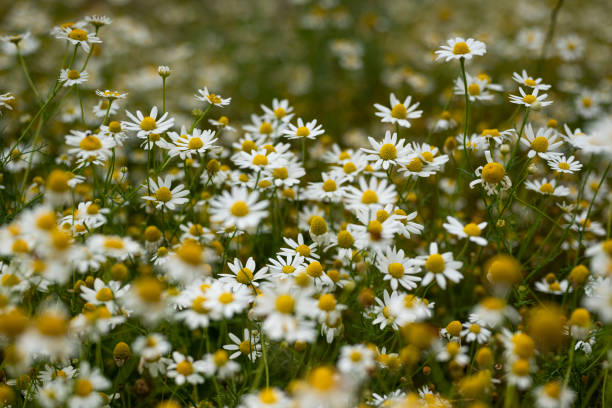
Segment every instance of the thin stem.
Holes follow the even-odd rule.
[[[189,130],[189,133],[191,133],[196,127],[199,123],[208,113],[211,109],[213,105],[211,104],[209,104],[209,105],[203,113],[196,119],[192,125]]]
[[[166,77],[162,77],[162,108],[163,112],[166,112],[166,89],[165,85],[166,81]]]
[[[463,139],[463,149],[466,162],[467,166],[471,169],[472,168],[469,156],[467,149],[467,137],[469,129],[469,119],[470,103],[468,90],[467,79],[465,71],[465,58],[460,58],[461,70],[462,80],[463,78],[465,101],[465,119]]]
[[[23,70],[29,85],[36,96],[37,100],[40,100],[40,96],[30,76],[27,66],[20,49],[19,45],[17,45],[17,54],[19,62]]]
[[[85,124],[85,118],[83,105],[81,93],[79,88],[78,85],[74,85],[76,89],[79,101],[81,113],[81,119],[84,126]]]
[[[546,36],[541,49],[539,58],[537,64],[536,75],[540,75],[542,64],[546,57],[546,53],[551,42],[554,36],[555,29],[556,27],[557,15],[563,3],[563,0],[557,0],[557,2],[551,13],[550,20]]]
[[[102,125],[106,125],[108,120],[111,108],[112,102],[113,104],[114,98],[113,100],[112,98],[108,100],[109,105],[108,106],[105,116],[103,120]]]

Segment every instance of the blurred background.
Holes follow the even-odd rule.
[[[269,105],[274,97],[290,99],[300,117],[319,119],[330,136],[341,142],[353,132],[375,132],[378,126],[373,102],[387,105],[390,91],[402,99],[411,94],[424,110],[424,118],[414,121],[411,133],[416,136],[429,128],[446,107],[460,124],[463,115],[462,96],[452,97],[453,81],[459,73],[458,64],[435,62],[433,51],[452,36],[474,37],[487,43],[488,53],[468,64],[468,72],[474,75],[485,73],[505,88],[491,103],[497,108],[476,110],[474,118],[476,131],[508,117],[516,107],[507,103],[507,92],[517,92],[511,78],[512,72],[524,69],[552,84],[552,99],[557,101],[547,115],[580,127],[585,121],[571,106],[585,92],[596,94],[598,103],[609,103],[612,73],[612,2],[608,0],[449,1],[399,0],[226,0],[194,1],[119,0],[105,1],[79,0],[0,0],[0,36],[30,31],[32,35],[22,45],[34,81],[42,90],[49,89],[63,57],[64,43],[49,34],[53,26],[94,14],[109,16],[114,22],[100,31],[102,42],[96,49],[88,68],[90,79],[86,87],[92,90],[108,88],[128,92],[130,109],[149,109],[152,104],[161,105],[161,80],[157,74],[157,65],[167,65],[173,70],[168,82],[167,106],[180,124],[190,121],[190,110],[199,107],[193,96],[197,88],[207,87],[214,93],[232,97],[232,105],[222,112],[233,122],[243,122],[263,104]],[[18,96],[18,112],[32,102],[12,44],[3,42],[0,52],[0,93],[11,92]],[[549,35],[551,12],[559,6],[554,36],[543,57],[542,51]],[[98,102],[92,91],[86,100],[87,110]],[[10,132],[11,123],[3,129]],[[570,103],[557,103],[566,98]]]

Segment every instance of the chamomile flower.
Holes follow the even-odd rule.
[[[377,267],[380,272],[384,274],[384,281],[390,281],[391,289],[395,291],[400,285],[405,289],[409,290],[417,287],[417,283],[422,279],[415,274],[419,273],[419,269],[411,259],[405,256],[403,250],[389,247],[385,251],[378,254],[377,261]]]
[[[148,139],[151,134],[159,135],[167,131],[174,126],[174,118],[169,117],[168,111],[158,118],[158,109],[155,105],[151,110],[148,116],[145,116],[142,112],[138,110],[135,115],[126,110],[126,114],[130,120],[121,122],[121,125],[127,130],[137,132],[137,137],[144,139]],[[149,139],[149,143],[153,141]]]
[[[315,139],[319,136],[325,133],[321,124],[317,124],[316,118],[309,122],[304,122],[302,118],[297,118],[297,126],[290,123],[287,124],[287,128],[282,131],[282,135],[283,135],[289,139]]]
[[[507,176],[504,166],[500,163],[493,160],[490,151],[486,150],[485,153],[487,164],[483,166],[479,166],[475,171],[475,173],[478,178],[470,183],[470,188],[474,188],[476,185],[481,184],[488,195],[492,195],[496,194],[500,191],[508,190],[512,185],[511,179]]]
[[[211,217],[212,221],[220,223],[225,227],[235,227],[241,230],[249,229],[258,225],[268,214],[267,208],[269,204],[267,200],[263,200],[259,201],[259,193],[256,191],[250,192],[244,187],[232,187],[231,192],[225,191],[211,200],[210,207]]]
[[[305,262],[305,258],[298,254],[292,255],[278,255],[276,259],[270,258],[269,261],[268,268],[272,279],[283,279],[287,277],[301,272],[305,270],[307,265]],[[316,243],[312,244],[316,246]]]
[[[263,267],[256,271],[256,264],[253,258],[249,257],[245,265],[243,265],[239,258],[235,258],[233,262],[227,264],[232,273],[230,274],[219,274],[219,280],[225,282],[234,287],[241,286],[250,288],[259,286],[261,282],[259,282],[268,278],[268,267]]]
[[[306,197],[312,200],[319,200],[323,202],[339,203],[343,198],[345,193],[345,187],[344,185],[348,180],[343,174],[336,172],[327,173],[322,171],[321,176],[322,182],[310,182],[306,191]]]
[[[337,366],[340,372],[347,374],[356,376],[359,378],[363,378],[367,376],[369,372],[375,368],[375,362],[373,350],[364,345],[357,344],[359,345],[344,345],[340,350],[340,355]]]
[[[316,242],[306,245],[303,235],[299,233],[296,240],[288,237],[282,237],[287,247],[283,247],[278,253],[279,256],[301,256],[306,260],[310,262],[314,261],[319,259],[319,254],[317,253],[318,245]]]
[[[539,89],[546,90],[550,89],[551,85],[545,84],[542,78],[534,78],[527,74],[526,70],[522,70],[521,74],[514,72],[512,77],[514,81],[520,85],[529,87],[533,89]]]
[[[460,238],[466,238],[470,241],[482,246],[486,246],[488,241],[485,238],[481,237],[483,229],[487,226],[487,222],[477,223],[469,223],[465,225],[461,224],[455,217],[447,216],[447,223],[444,223],[443,226],[450,234],[455,235]]]
[[[79,26],[75,25],[70,27],[63,27],[55,34],[56,38],[66,40],[73,45],[81,47],[85,52],[89,52],[92,45],[98,43],[103,43],[95,34],[89,33],[84,29]]]
[[[575,400],[576,396],[575,392],[561,384],[560,381],[552,380],[534,390],[536,408],[569,408]]]
[[[550,294],[561,295],[565,294],[570,289],[568,280],[563,280],[559,281],[555,275],[550,273],[543,278],[535,283],[535,287],[538,291]]]
[[[129,290],[130,286],[129,284],[122,287],[120,282],[114,281],[109,281],[107,285],[100,278],[96,278],[93,284],[93,288],[91,289],[84,285],[80,287],[82,292],[81,296],[85,301],[94,305],[104,305],[110,313],[115,313],[118,309],[118,305]]]
[[[511,103],[525,106],[529,108],[534,107],[532,108],[544,107],[549,105],[554,102],[545,100],[549,94],[545,94],[538,95],[540,88],[535,88],[528,94],[523,91],[522,87],[519,87],[520,96],[516,95],[510,95],[509,99]]]
[[[251,301],[251,291],[246,285],[231,285],[222,281],[215,281],[206,292],[206,300],[203,305],[209,310],[210,317],[217,320],[229,319],[235,315],[241,313]]]
[[[404,139],[397,141],[397,134],[387,131],[382,141],[378,142],[374,138],[370,137],[368,139],[373,149],[362,148],[361,150],[368,153],[367,159],[373,162],[374,169],[381,169],[388,170],[392,166],[396,165],[406,159],[410,150],[404,146]]]
[[[271,388],[266,388],[254,393],[247,393],[243,395],[241,404],[237,408],[288,408],[291,404],[291,400],[279,389],[269,387]]]
[[[486,52],[486,46],[483,42],[470,38],[466,39],[459,37],[448,40],[446,45],[442,45],[439,50],[435,50],[436,60],[443,59],[446,61],[463,58],[469,60],[473,58],[473,56],[483,56]]]
[[[196,99],[202,102],[205,102],[218,107],[221,107],[229,105],[231,101],[231,97],[229,98],[224,98],[220,95],[209,93],[207,86],[203,89],[198,89],[198,94],[194,95]]]
[[[417,110],[419,103],[411,104],[412,97],[408,95],[402,103],[392,92],[390,95],[390,108],[380,104],[373,104],[377,110],[375,115],[381,118],[381,122],[386,123],[397,124],[402,127],[408,128],[412,127],[409,120],[420,118],[422,114],[422,110]]]
[[[65,143],[71,147],[68,151],[69,154],[77,159],[80,168],[90,164],[101,165],[111,157],[111,149],[114,145],[113,140],[101,134],[96,135],[92,134],[88,131],[83,132],[75,130],[71,130],[69,135],[65,135]]]
[[[429,255],[423,255],[416,258],[417,262],[423,266],[426,272],[421,283],[422,286],[427,286],[435,279],[438,286],[442,289],[446,289],[447,284],[446,279],[447,279],[457,284],[464,276],[457,270],[462,267],[463,263],[459,261],[454,260],[452,252],[447,252],[440,254],[438,248],[438,243],[432,242],[429,247]]]
[[[550,179],[544,178],[540,180],[532,180],[534,181],[527,180],[525,183],[525,187],[530,190],[534,191],[540,194],[547,196],[564,197],[570,195],[570,190],[566,187],[556,184],[556,179]]]
[[[175,350],[172,354],[173,362],[168,367],[167,376],[174,379],[175,383],[180,386],[187,382],[191,384],[199,384],[204,382],[204,378],[202,374],[205,372],[205,366],[204,362],[200,360],[194,361],[193,357],[184,355],[176,351]]]
[[[579,161],[575,159],[573,155],[567,158],[565,155],[555,155],[547,158],[547,163],[551,169],[557,172],[562,173],[572,174],[581,170],[583,166]]]
[[[489,92],[488,87],[488,81],[484,79],[479,79],[478,77],[474,77],[466,73],[467,91],[468,97],[471,102],[480,101],[489,101],[493,99],[494,95]],[[465,95],[466,91],[465,85],[461,76],[455,80],[454,93],[457,95]]]
[[[223,349],[233,352],[229,357],[231,359],[235,359],[241,356],[245,356],[252,362],[256,361],[262,354],[262,347],[259,333],[255,330],[249,330],[248,328],[244,328],[242,339],[236,335],[230,332],[228,335],[232,343],[223,346]]]
[[[103,402],[103,399],[99,391],[109,388],[111,386],[111,382],[103,376],[99,368],[92,368],[88,362],[85,361],[80,364],[78,376],[74,379],[73,392],[72,396],[68,399],[68,406],[71,408],[94,407],[100,406]]]
[[[293,116],[293,108],[286,99],[281,100],[274,98],[272,102],[272,107],[268,107],[264,105],[260,105],[263,111],[265,112],[264,116],[269,120],[279,120],[283,122],[289,122]]]
[[[143,200],[151,201],[157,209],[164,208],[170,210],[174,210],[179,206],[188,202],[188,198],[184,198],[189,195],[189,191],[181,184],[173,188],[171,187],[172,181],[171,177],[167,176],[165,178],[159,177],[156,182],[154,179],[149,179],[148,186],[142,186],[146,189],[150,187],[151,195],[143,196]]]
[[[128,94],[126,93],[121,93],[117,91],[113,90],[108,90],[108,89],[103,91],[99,90],[96,90],[96,95],[100,97],[105,98],[109,100],[121,99],[125,99],[126,98]]]
[[[59,76],[59,80],[63,85],[65,87],[69,87],[75,85],[79,85],[85,83],[88,79],[88,75],[87,71],[80,71],[72,69],[62,69]]]
[[[468,322],[463,323],[463,328],[464,328],[461,332],[461,337],[465,339],[466,342],[470,343],[476,341],[480,344],[486,343],[490,338],[492,333],[486,326],[486,322],[477,318],[478,317],[470,314]]]
[[[389,184],[386,179],[380,180],[371,176],[367,182],[364,177],[360,177],[357,187],[350,185],[346,188],[345,201],[346,207],[353,210],[360,209],[370,209],[375,210],[383,207],[388,204],[394,204],[397,199],[395,185]]]
[[[541,158],[546,160],[553,156],[560,154],[561,153],[555,152],[563,145],[563,141],[559,138],[554,130],[550,128],[539,128],[535,133],[531,124],[527,124],[524,134],[520,141],[529,149],[528,154],[528,158],[532,158],[537,155]]]
[[[193,154],[197,158],[198,158],[205,153],[212,150],[215,146],[217,139],[215,136],[215,132],[210,130],[202,130],[195,128],[190,135],[184,126],[183,126],[180,133],[172,132],[168,132],[168,137],[170,138],[172,145],[169,150],[169,153],[171,157],[179,156],[181,160],[185,160],[187,158],[191,159]]]

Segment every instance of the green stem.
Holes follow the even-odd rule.
[[[19,45],[17,45],[17,54],[19,62],[23,70],[29,85],[36,96],[37,100],[40,100],[40,96],[30,76],[27,66],[20,49]]]
[[[211,109],[213,105],[211,104],[209,104],[209,105],[201,115],[196,119],[192,125],[189,130],[189,133],[191,133],[205,116],[206,116]]]
[[[460,58],[461,73],[463,81],[464,86],[465,104],[465,119],[463,139],[463,148],[466,164],[470,169],[472,168],[469,156],[467,149],[467,137],[469,129],[469,119],[470,103],[468,90],[467,79],[465,69],[465,58]]]

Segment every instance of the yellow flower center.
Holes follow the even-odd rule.
[[[100,301],[105,302],[112,300],[114,297],[113,293],[110,289],[105,287],[99,290],[96,295],[96,300]]]
[[[358,169],[357,168],[355,164],[351,162],[348,162],[343,165],[343,171],[347,174],[349,174],[354,172]]]
[[[537,152],[538,152],[542,153],[547,151],[549,144],[548,140],[546,137],[542,136],[537,136],[539,137],[535,137],[531,144],[531,148]]]
[[[231,214],[236,217],[243,217],[249,214],[249,208],[246,202],[242,201],[236,201],[232,206],[230,210]]]
[[[471,324],[469,328],[469,331],[473,333],[478,334],[481,332],[481,327],[477,324]]]
[[[583,99],[582,97],[582,102],[583,106],[587,108],[591,107],[593,103],[592,99],[588,97],[584,97]]]
[[[544,392],[550,397],[554,399],[559,399],[561,394],[561,387],[559,383],[554,381],[548,383],[544,385]]]
[[[45,313],[38,317],[36,321],[36,326],[39,332],[45,336],[58,337],[63,335],[67,333],[68,327],[68,323],[64,317],[53,313]]]
[[[79,145],[80,148],[87,151],[92,151],[100,149],[102,147],[102,143],[101,142],[97,137],[92,135],[89,135],[84,137],[81,141]]]
[[[319,261],[313,261],[307,266],[306,271],[308,275],[314,278],[321,277],[323,273],[323,268]]]
[[[545,194],[551,194],[554,192],[554,188],[551,183],[545,183],[540,186],[539,191]]]
[[[444,271],[445,267],[445,263],[444,259],[440,254],[436,253],[437,254],[433,254],[429,255],[426,261],[425,265],[426,269],[434,273],[440,273]]]
[[[412,172],[419,172],[422,170],[423,166],[422,162],[417,156],[410,161],[410,163],[405,167]]]
[[[336,300],[333,294],[322,294],[318,301],[318,305],[319,309],[320,309],[327,312],[334,310],[336,306]]]
[[[392,144],[388,143],[387,144],[383,144],[380,149],[379,154],[380,158],[384,160],[392,160],[396,158],[397,156],[397,151],[396,147]]]
[[[563,170],[569,170],[570,168],[570,167],[569,163],[565,162],[560,162],[558,165],[559,168]]]
[[[240,283],[247,285],[253,280],[254,276],[252,272],[249,268],[243,267],[245,268],[240,269],[237,274],[236,276],[236,280]]]
[[[351,361],[355,362],[356,363],[362,360],[362,353],[356,350],[352,352],[351,351],[350,357]]]
[[[470,53],[470,50],[468,46],[465,42],[458,42],[454,45],[453,50],[453,54],[458,55],[462,55]]]
[[[81,77],[79,71],[75,70],[69,70],[67,74],[68,79],[73,80],[79,79]]]
[[[268,165],[269,162],[267,156],[260,154],[256,154],[258,155],[255,155],[252,161],[253,164],[257,166],[263,166]]]
[[[91,382],[89,380],[82,378],[80,378],[75,381],[74,386],[74,393],[79,396],[81,397],[85,397],[91,394],[93,390],[93,386]]]
[[[223,101],[222,100],[218,95],[214,94],[209,94],[208,93],[207,98],[212,104],[219,104]]]
[[[306,137],[310,135],[310,131],[306,126],[302,126],[298,128],[297,127],[296,135],[300,137]]]
[[[350,248],[353,246],[354,242],[354,238],[350,232],[346,230],[343,230],[338,233],[337,238],[337,242],[339,247],[342,248]]]
[[[204,306],[205,301],[206,303],[206,298],[202,297],[203,296],[198,296],[193,300],[192,305],[192,310],[199,314],[206,314],[210,311]]]
[[[388,265],[388,273],[394,278],[398,279],[402,277],[404,275],[405,271],[404,267],[401,263],[395,262]]]
[[[123,249],[124,247],[123,241],[118,237],[110,237],[106,239],[104,243],[104,247],[111,249]]]
[[[136,289],[139,297],[143,300],[148,303],[158,303],[161,299],[163,288],[161,283],[158,279],[154,278],[146,278],[139,281],[136,285]]]
[[[20,281],[20,280],[18,276],[14,274],[7,273],[2,276],[1,282],[2,286],[12,287],[13,286],[17,285]]]
[[[229,292],[225,292],[218,296],[218,298],[219,302],[223,304],[229,304],[233,302],[234,300],[234,298],[233,293]]]
[[[288,171],[286,167],[281,167],[273,170],[273,176],[274,178],[284,180],[288,178]]]
[[[313,216],[310,220],[310,231],[315,235],[321,235],[326,233],[327,231],[327,224],[324,218],[320,216]]]
[[[262,134],[270,134],[273,132],[273,128],[270,122],[262,122],[261,126],[260,124],[259,132]]]
[[[192,374],[194,371],[193,364],[187,360],[183,360],[177,364],[176,371],[180,374],[184,376],[188,376]]]
[[[479,85],[476,83],[472,83],[467,88],[469,95],[476,96],[480,95],[481,94],[481,90]]]
[[[155,193],[155,197],[158,201],[167,202],[171,200],[172,198],[172,194],[169,188],[164,186],[161,186]]]
[[[72,29],[68,36],[71,39],[77,41],[87,41],[88,39],[88,35],[86,31],[82,29],[77,28],[73,28],[75,29]]]
[[[145,131],[151,131],[157,128],[156,120],[149,116],[145,116],[142,120],[140,124],[140,128]]]
[[[250,354],[253,350],[254,348],[252,344],[249,340],[243,340],[239,345],[239,350],[242,354],[246,355]]]
[[[197,242],[191,241],[185,241],[179,248],[176,252],[177,256],[184,262],[191,265],[195,266],[199,266],[202,261],[202,256],[203,250],[201,246]]]
[[[204,144],[200,137],[194,137],[190,139],[188,143],[188,148],[192,150],[197,150],[203,147]]]
[[[253,141],[249,140],[244,140],[242,143],[241,147],[242,151],[249,153],[250,152],[257,149],[257,146]]]
[[[331,389],[334,385],[334,375],[332,369],[325,367],[319,367],[312,372],[309,376],[308,381],[312,387],[319,391],[327,391]]]
[[[284,314],[289,314],[293,313],[295,306],[295,302],[294,298],[290,295],[286,294],[281,294],[276,298],[275,303],[276,310]]]
[[[373,220],[371,221],[370,221],[367,228],[367,232],[370,234],[370,238],[373,240],[379,240],[382,236],[382,232],[383,228],[381,223],[377,220]]]
[[[290,274],[294,272],[297,269],[291,265],[284,265],[281,269],[282,273],[286,274]]]
[[[309,247],[310,246],[308,246],[304,244],[301,244],[296,247],[296,252],[300,254],[301,256],[305,257],[310,256],[311,251]]]
[[[22,239],[18,239],[13,242],[12,248],[11,246],[13,252],[18,253],[24,253],[28,252],[29,248],[28,244]]]
[[[536,96],[532,95],[533,94],[528,94],[523,97],[523,102],[527,103],[528,104],[532,104],[537,100]]]
[[[371,204],[378,203],[378,197],[375,191],[369,189],[364,191],[362,195],[361,202],[364,204]]]
[[[279,119],[285,116],[286,115],[286,111],[284,108],[280,107],[279,107],[274,110],[275,117]]]
[[[335,181],[331,179],[327,179],[323,184],[323,190],[327,192],[332,192],[337,190],[337,185]]]
[[[483,168],[482,173],[482,179],[486,182],[490,184],[497,184],[502,180],[505,175],[505,171],[504,167],[500,164],[496,162],[491,162],[486,164]]]
[[[460,349],[460,345],[456,342],[454,341],[450,341],[452,342],[447,343],[446,347],[447,351],[451,356],[455,356],[459,353]]]
[[[512,369],[513,373],[517,375],[518,376],[525,376],[529,374],[529,364],[528,360],[523,359],[519,359],[513,364]]]
[[[535,87],[537,84],[537,82],[531,78],[528,78],[524,80],[525,85],[532,87]]]
[[[463,231],[469,236],[480,236],[481,234],[481,230],[476,223],[469,223],[464,227]]]
[[[391,116],[394,118],[398,119],[402,119],[406,118],[407,113],[407,109],[405,105],[399,103],[394,106],[393,107],[391,111]]]

